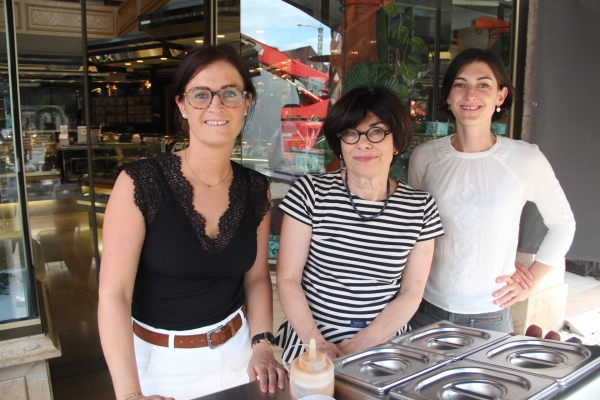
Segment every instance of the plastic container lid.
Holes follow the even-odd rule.
[[[325,369],[327,365],[326,358],[324,354],[316,350],[316,343],[315,339],[311,339],[310,342],[309,351],[301,354],[299,357],[299,367],[306,371],[312,371],[316,372]]]

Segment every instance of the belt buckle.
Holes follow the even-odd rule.
[[[222,332],[222,331],[225,326],[226,325],[222,325],[208,332],[207,333],[207,340],[209,348],[214,349],[223,345],[224,343],[219,344],[217,345],[213,345],[212,343],[211,334],[215,333],[219,333]]]

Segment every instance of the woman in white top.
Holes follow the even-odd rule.
[[[498,120],[511,105],[514,91],[501,59],[489,50],[468,49],[458,55],[451,63],[444,77],[441,92],[440,112],[456,121],[456,134],[420,145],[411,156],[409,172],[409,186],[432,193],[437,202],[445,235],[437,240],[430,274],[419,310],[410,323],[413,329],[444,319],[460,325],[506,332],[512,331],[509,307],[517,302],[525,300],[533,289],[551,268],[561,265],[574,237],[575,223],[568,201],[547,160],[535,145],[494,135],[490,130],[491,121]],[[516,272],[515,260],[521,211],[526,201],[533,201],[540,211],[549,230],[528,272],[529,284],[524,283]]]

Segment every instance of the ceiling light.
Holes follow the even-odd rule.
[[[138,63],[142,63],[145,61],[141,60],[137,60]]]
[[[225,38],[225,35],[217,35],[217,38]]]
[[[159,59],[164,61],[168,59],[165,57],[162,57]]]
[[[127,66],[130,66],[132,64],[128,62],[124,64]]]
[[[203,43],[203,40],[197,39],[199,40],[195,40],[195,43]]]

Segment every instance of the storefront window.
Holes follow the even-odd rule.
[[[330,151],[320,131],[328,106],[353,87],[378,83],[390,87],[405,101],[413,120],[413,141],[408,151],[400,157],[390,171],[391,176],[406,182],[411,151],[420,143],[454,133],[454,125],[438,118],[436,109],[443,75],[453,57],[466,48],[493,48],[503,56],[508,68],[511,57],[511,2],[499,1],[464,2],[459,0],[425,1],[360,0],[326,1],[241,0],[241,52],[247,62],[258,90],[258,104],[250,125],[242,139],[242,163],[272,177],[272,202],[277,205],[299,175],[334,170],[344,165]],[[281,221],[279,213],[272,212],[272,257],[276,257],[277,241]],[[506,134],[506,120],[492,126],[495,133]]]
[[[97,275],[91,225],[92,216],[84,204],[89,203],[89,193],[82,186],[79,178],[89,173],[86,143],[83,91],[82,44],[81,35],[71,32],[71,36],[53,36],[18,32],[17,37],[18,46],[20,110],[30,229],[35,277],[48,291],[50,312],[62,349],[62,357],[50,360],[50,367],[103,356],[100,350],[96,320],[97,298]],[[3,183],[3,202],[14,204],[17,200],[15,190]]]
[[[0,330],[12,326],[10,323],[24,320],[37,316],[34,293],[34,288],[24,248],[24,236],[22,220],[23,211],[19,202],[19,189],[22,185],[18,178],[18,159],[15,153],[17,146],[13,132],[13,112],[19,112],[11,107],[11,96],[7,64],[5,60],[0,66],[3,70],[0,74],[0,149]],[[3,54],[7,54],[7,40],[6,34],[3,30],[0,34],[0,48]],[[28,138],[23,137],[23,145],[27,148]],[[1,25],[4,26],[4,11],[1,16]],[[27,173],[28,185],[30,178]]]

